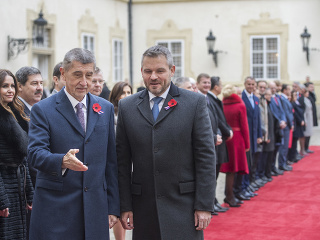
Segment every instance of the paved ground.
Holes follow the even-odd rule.
[[[221,173],[219,175],[217,186],[217,193],[216,191],[218,201],[223,204],[223,200],[225,196],[224,194],[225,178],[225,174]],[[314,127],[314,129],[313,136],[311,137],[310,146],[315,145],[319,146],[320,144],[320,127]],[[127,240],[131,239],[132,235],[131,231],[127,231],[126,236],[126,240]],[[110,238],[111,240],[115,240],[112,230],[110,232]]]

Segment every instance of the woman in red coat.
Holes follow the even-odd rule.
[[[223,97],[224,112],[227,122],[232,128],[234,135],[232,139],[226,142],[229,158],[229,162],[222,164],[220,172],[226,173],[226,198],[223,200],[227,203],[232,207],[238,207],[241,206],[237,203],[233,193],[233,186],[235,173],[242,174],[247,174],[249,173],[246,155],[246,152],[249,151],[250,145],[249,132],[246,109],[245,105],[240,97],[236,93],[236,89],[233,85],[227,84],[222,91]]]

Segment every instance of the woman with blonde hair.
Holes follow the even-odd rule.
[[[226,173],[226,197],[224,200],[225,203],[229,204],[230,207],[240,207],[234,195],[233,190],[233,186],[234,182],[235,174],[247,174],[249,173],[246,155],[246,152],[249,151],[250,146],[249,131],[247,117],[246,108],[242,100],[236,93],[236,88],[232,85],[228,84],[222,89],[224,113],[228,124],[229,124],[233,131],[234,135],[232,139],[226,142],[229,158],[229,162],[223,163],[221,167],[220,172]]]
[[[26,226],[26,212],[31,209],[33,194],[33,188],[26,161],[28,141],[27,131],[28,131],[28,119],[25,114],[21,103],[17,96],[18,92],[18,87],[16,77],[8,70],[0,69],[0,233],[1,239],[27,239]]]

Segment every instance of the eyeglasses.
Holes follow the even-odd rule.
[[[92,84],[95,85],[98,83],[102,85],[105,81],[106,80],[92,80]]]

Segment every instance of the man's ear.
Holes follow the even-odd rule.
[[[62,78],[62,80],[66,81],[65,74],[66,73],[64,68],[63,67],[60,67],[60,70],[59,68],[61,75],[60,77]],[[57,78],[57,80],[58,80],[58,79]]]
[[[171,72],[171,77],[173,77],[175,72],[175,65],[173,65],[170,70]]]
[[[22,92],[22,86],[23,86],[19,81],[18,84],[18,88],[19,92]]]

